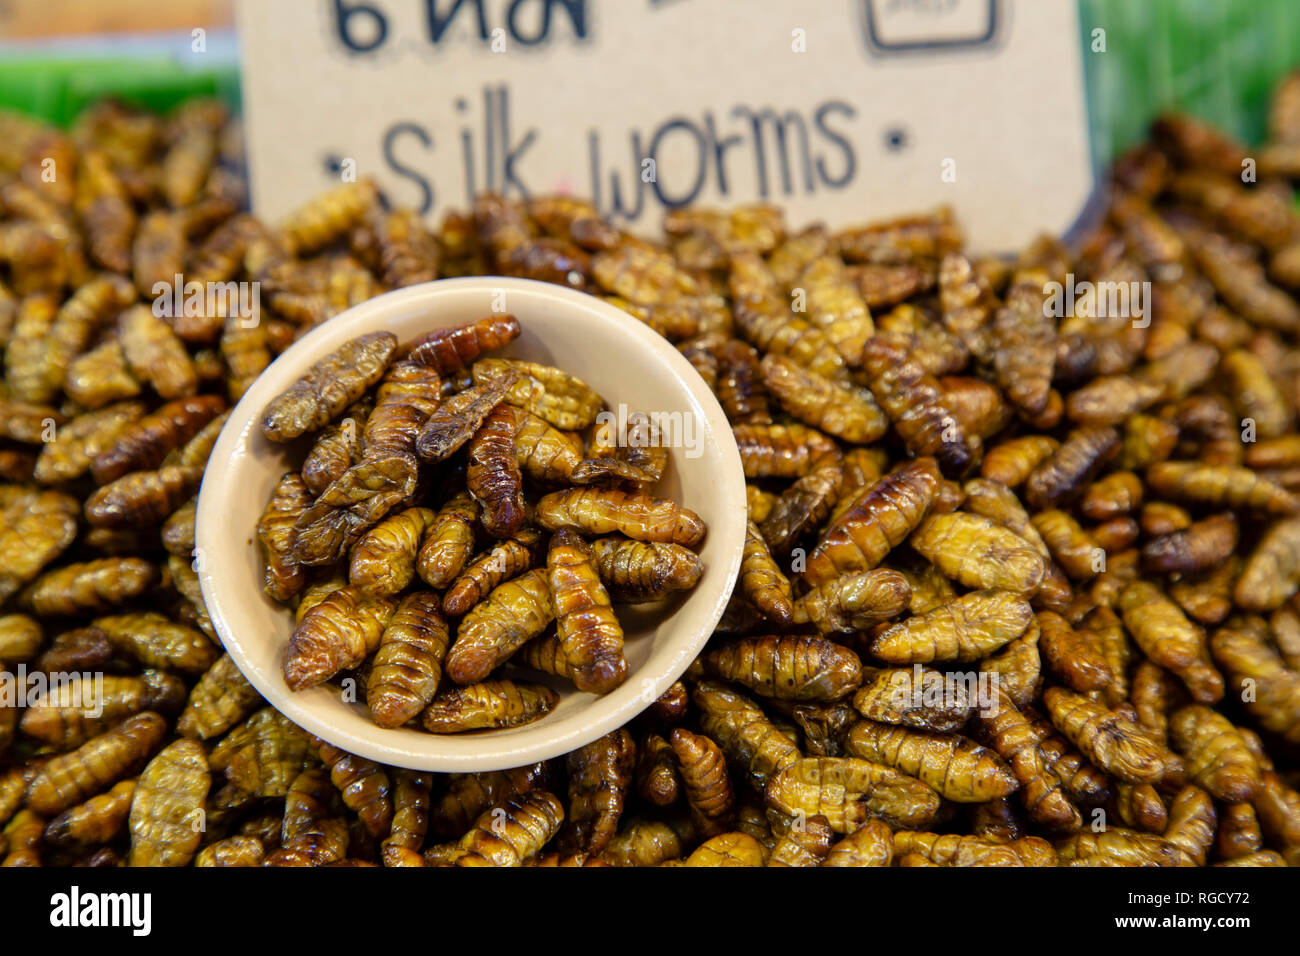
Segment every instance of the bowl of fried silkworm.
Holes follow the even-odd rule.
[[[725,416],[687,361],[643,324],[591,296],[524,279],[466,279],[423,284],[370,300],[305,337],[266,370],[233,411],[215,450],[199,498],[196,532],[199,576],[214,628],[248,680],[296,722],[337,746],[386,763],[427,770],[499,770],[565,753],[620,726],[666,691],[700,651],[723,612],[739,569],[746,525],[741,463]]]
[[[1115,165],[1105,215],[1071,247],[1047,237],[1006,259],[973,250],[947,210],[855,226],[802,225],[771,205],[669,211],[656,237],[634,236],[575,196],[480,197],[434,222],[382,202],[375,182],[348,182],[273,224],[244,212],[238,120],[199,99],[165,117],[110,102],[89,108],[66,133],[0,110],[0,682],[0,866],[118,866],[1299,866],[1300,845],[1300,222],[1291,191],[1300,175],[1300,71],[1279,87],[1266,142],[1250,149],[1190,116],[1169,115]],[[630,411],[705,409],[704,448],[735,440],[741,463],[718,466],[675,449],[654,491],[706,521],[699,582],[654,613],[662,632],[647,644],[610,585],[630,676],[604,697],[522,668],[510,673],[571,695],[530,725],[451,734],[375,724],[360,669],[293,692],[284,676],[296,621],[269,594],[259,525],[286,472],[317,482],[354,457],[345,422],[365,445],[365,404],[287,443],[263,435],[304,398],[273,402],[318,361],[373,332],[392,332],[400,351],[439,329],[518,319],[520,337],[471,361],[527,361],[556,368]],[[709,642],[665,692],[612,713],[601,736],[550,740],[569,707],[608,708],[654,665],[664,629],[690,618]],[[260,323],[234,309],[149,309],[154,286],[181,274],[262,291]],[[521,732],[548,737],[547,746],[445,774],[414,769],[416,744],[485,752]],[[668,404],[647,389],[680,370],[668,342],[718,400]],[[468,472],[421,460],[434,513],[469,485]],[[328,431],[344,451],[333,465],[307,457]],[[454,371],[442,407],[481,384]],[[607,303],[633,330],[589,320]],[[40,176],[47,156],[61,156],[56,182]],[[197,552],[194,495],[203,477]],[[227,403],[256,392],[227,422]],[[329,594],[348,586],[350,559]],[[740,575],[730,549],[744,536]]]

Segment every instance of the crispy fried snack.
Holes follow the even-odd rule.
[[[432,412],[421,428],[416,439],[416,450],[420,457],[431,462],[442,461],[459,449],[476,434],[489,414],[506,399],[516,379],[509,373],[457,393]]]
[[[195,858],[194,865],[198,867],[254,867],[262,865],[266,852],[262,841],[253,836],[235,835],[209,844],[201,849]]]
[[[1150,582],[1140,580],[1129,583],[1120,593],[1117,607],[1131,636],[1149,659],[1180,676],[1196,700],[1212,704],[1223,696],[1223,681],[1209,663],[1204,633],[1200,628],[1188,621],[1181,611]]]
[[[1264,729],[1272,732],[1291,742],[1300,741],[1300,674],[1287,666],[1282,656],[1268,642],[1261,622],[1232,619],[1226,625],[1218,629],[1211,638],[1210,648],[1213,659],[1226,671],[1234,688],[1239,691],[1245,708]]]
[[[137,305],[123,312],[118,320],[119,338],[128,367],[138,379],[149,384],[159,396],[165,399],[175,399],[195,394],[198,389],[197,373],[185,345],[165,322],[155,316],[147,306]]]
[[[837,701],[855,690],[861,682],[861,664],[856,654],[823,638],[769,635],[755,638],[743,638],[709,652],[705,658],[706,668],[713,676],[738,683],[764,697],[795,701]]]
[[[1175,712],[1170,719],[1171,745],[1186,758],[1188,777],[1217,799],[1232,803],[1251,801],[1260,785],[1261,770],[1255,756],[1233,724],[1213,710],[1198,704],[1185,707]]]
[[[401,591],[414,579],[419,546],[426,530],[436,517],[435,512],[426,508],[410,508],[385,518],[359,538],[350,555],[349,582],[370,597],[390,597]]]
[[[85,511],[87,521],[95,527],[117,529],[155,525],[160,523],[197,492],[202,479],[202,467],[170,465],[154,471],[137,471],[123,476],[97,490],[86,502]]]
[[[433,700],[441,678],[442,665],[449,642],[448,627],[442,617],[438,595],[427,591],[417,591],[402,598],[383,632],[367,678],[365,699],[373,720],[381,727],[398,727],[413,719]]]
[[[414,454],[419,433],[441,402],[441,378],[436,370],[408,359],[392,364],[376,391],[374,407],[365,421],[364,445],[371,456],[389,453]]]
[[[741,457],[746,478],[797,478],[807,474],[827,457],[834,459],[840,455],[832,439],[813,429],[803,425],[738,425],[732,429]]]
[[[955,731],[965,724],[975,705],[966,683],[946,678],[942,672],[923,667],[919,664],[909,668],[869,669],[864,672],[862,685],[853,696],[852,705],[863,716],[874,721],[938,733]]]
[[[169,714],[176,714],[185,698],[186,686],[179,678],[159,671],[145,670],[138,676],[99,675],[93,679],[86,674],[76,674],[50,686],[45,693],[34,692],[18,723],[23,735],[62,751],[73,749],[108,730],[130,716],[148,710]]]
[[[225,409],[225,402],[220,396],[203,395],[168,402],[150,414],[129,423],[116,437],[115,441],[92,459],[91,470],[96,484],[104,485],[132,472],[155,469],[162,465],[169,451],[184,445]]]
[[[129,822],[131,837],[129,866],[184,866],[191,861],[201,842],[204,820],[203,808],[211,780],[206,754],[202,745],[193,739],[179,739],[167,746],[152,759],[141,774],[131,806]]]
[[[360,435],[363,422],[356,405],[352,407],[346,417],[320,432],[303,463],[301,470],[302,479],[313,495],[317,495],[346,472],[351,467],[362,460],[362,447]]]
[[[1161,462],[1150,467],[1146,475],[1148,484],[1157,495],[1208,507],[1233,508],[1269,514],[1290,514],[1296,510],[1297,502],[1290,492],[1246,468],[1218,465],[1205,465],[1194,462]]]
[[[890,627],[875,636],[871,652],[880,659],[893,663],[926,663],[937,660],[979,661],[1024,633],[1033,618],[1033,612],[1028,603],[1013,592],[1004,590],[983,590],[970,593],[948,604]]]
[[[518,726],[542,718],[559,703],[558,693],[545,685],[504,679],[493,679],[441,691],[422,712],[421,722],[425,729],[435,733],[458,733],[471,730]]]
[[[27,599],[38,612],[37,601],[53,610],[75,602],[84,592],[78,587],[81,569],[93,573],[100,566],[72,565],[49,572],[37,578],[43,568],[58,557],[72,544],[77,532],[76,507],[73,499],[55,492],[29,494],[22,492],[0,512],[4,527],[0,529],[0,599],[8,599],[24,585],[36,579]],[[153,576],[153,566],[139,559],[132,559],[125,569],[128,583],[134,572],[142,576]]]
[[[53,441],[43,446],[33,468],[33,477],[41,484],[57,485],[80,477],[90,470],[92,462],[112,445],[127,427],[145,415],[146,405],[138,401],[125,401],[79,415],[57,430]]]
[[[591,534],[621,533],[633,539],[654,542],[669,542],[692,548],[702,541],[707,529],[698,515],[668,499],[655,498],[645,494],[592,488],[575,488],[546,495],[537,503],[536,517],[539,524],[551,531],[564,529]]]
[[[394,602],[384,597],[370,598],[352,585],[331,592],[304,615],[293,632],[283,667],[285,679],[291,689],[298,690],[317,685],[343,670],[354,668],[378,649],[383,632],[394,614]]]
[[[774,560],[763,537],[751,519],[747,525],[740,575],[741,586],[747,600],[767,618],[778,625],[791,623],[793,612],[793,595],[790,583]]]
[[[976,837],[951,834],[899,831],[893,835],[893,853],[897,858],[914,853],[938,866],[1056,866],[1057,855],[1049,842],[1037,837],[1028,837],[1005,844]]]
[[[463,325],[435,330],[413,341],[407,349],[407,357],[413,362],[433,368],[441,375],[450,375],[472,365],[484,353],[502,348],[520,335],[520,324],[512,315],[494,315]]]
[[[414,459],[407,455],[395,454],[365,459],[353,466],[321,492],[315,502],[303,512],[294,525],[294,555],[301,564],[314,566],[332,564],[367,530],[413,494],[417,480],[417,467]]]
[[[394,773],[394,785],[393,789],[394,811],[391,829],[382,844],[382,858],[386,866],[402,865],[403,854],[397,851],[418,852],[424,843],[427,831],[432,775],[424,771],[397,769]]]
[[[807,820],[802,826],[792,826],[777,839],[769,852],[766,867],[816,867],[827,855],[835,838],[825,817],[816,815]]]
[[[520,423],[514,437],[516,463],[526,477],[543,484],[558,485],[573,481],[575,472],[583,464],[581,443],[570,434],[556,429],[535,415],[516,409],[515,414]],[[592,480],[603,479],[602,469],[589,468]]]
[[[1147,783],[1159,781],[1164,772],[1164,759],[1161,750],[1145,731],[1118,713],[1110,711],[1082,696],[1054,686],[1045,690],[1043,699],[1054,725],[1095,765],[1104,769],[1121,780],[1133,783]]]
[[[667,807],[677,802],[681,792],[681,780],[678,773],[674,750],[667,740],[658,734],[651,733],[646,735],[637,749],[638,753],[635,776],[637,793],[645,801],[659,807]]]
[[[718,682],[702,681],[696,685],[691,698],[700,711],[700,728],[721,747],[731,763],[743,771],[745,780],[760,794],[772,776],[799,759],[799,751],[793,740],[773,724],[760,709],[746,698]]]
[[[390,780],[384,770],[379,764],[345,752],[314,737],[311,743],[318,751],[321,760],[329,770],[330,779],[341,795],[344,805],[356,812],[367,832],[373,837],[379,838],[388,835],[393,816],[393,809]]]
[[[500,584],[532,568],[537,535],[525,533],[515,538],[496,542],[489,551],[482,553],[467,564],[451,584],[442,600],[442,611],[449,617],[461,617]]]
[[[295,524],[312,502],[312,497],[301,475],[295,472],[288,472],[281,477],[257,526],[257,535],[263,549],[266,566],[264,587],[268,595],[283,603],[293,598],[306,585],[306,571],[294,560]]]
[[[1066,831],[1076,829],[1081,823],[1080,813],[1067,796],[1062,775],[1056,769],[1062,763],[1044,752],[1040,746],[1046,738],[1046,731],[1033,725],[1018,708],[1006,689],[998,687],[991,706],[981,707],[974,725],[977,735],[1008,764],[1020,784],[1021,798],[1027,811],[1032,819],[1053,830]]]
[[[131,717],[114,729],[92,739],[74,751],[54,758],[42,766],[28,783],[25,796],[27,805],[32,811],[47,816],[53,816],[105,790],[143,765],[146,759],[160,747],[167,732],[167,723],[159,714],[147,711]]]
[[[515,438],[519,425],[516,412],[510,405],[499,404],[489,412],[468,446],[467,485],[471,495],[480,505],[480,523],[489,534],[497,538],[509,537],[519,530],[525,519],[525,504],[523,496],[521,471],[516,461]]]
[[[1083,866],[1089,867],[1142,866],[1168,867],[1190,865],[1179,846],[1163,837],[1117,827],[1112,827],[1100,832],[1082,831],[1055,844],[1061,865],[1070,867]]]
[[[468,492],[459,492],[443,506],[429,525],[421,542],[417,558],[417,570],[422,580],[432,588],[441,589],[448,587],[461,572],[474,547],[477,510]]]
[[[464,834],[484,810],[509,798],[521,796],[534,790],[545,789],[549,784],[549,772],[546,764],[540,763],[502,771],[448,775],[446,788],[441,797],[433,801],[430,820],[430,833],[441,838],[450,838]]]
[[[44,835],[45,842],[55,847],[70,850],[85,850],[114,840],[126,826],[137,784],[135,779],[121,781],[107,791],[61,813],[47,824]]]
[[[608,693],[627,679],[628,666],[623,654],[623,632],[595,567],[590,550],[578,535],[569,530],[559,530],[552,536],[547,561],[547,579],[554,608],[559,644],[574,683],[581,690],[597,693]]]
[[[191,691],[176,724],[176,731],[184,736],[208,740],[221,734],[237,724],[255,710],[262,701],[259,694],[239,671],[229,655],[224,653],[200,678]]]
[[[1234,589],[1233,597],[1237,605],[1246,610],[1255,611],[1272,610],[1282,605],[1300,586],[1300,518],[1289,517],[1278,520],[1269,528],[1247,560]]]
[[[770,809],[789,818],[806,820],[816,815],[823,815],[834,832],[846,834],[858,829],[870,818],[878,818],[892,827],[916,827],[928,825],[939,809],[939,796],[927,785],[892,768],[854,757],[839,758],[796,758],[772,777],[766,787],[765,800]]]
[[[824,523],[842,494],[846,484],[846,466],[840,462],[831,460],[815,468],[807,474],[795,480],[780,496],[762,500],[757,509],[751,501],[750,517],[759,527],[761,535],[773,553],[787,553],[803,535]]]
[[[528,641],[541,633],[556,615],[546,571],[542,569],[534,569],[497,587],[462,619],[446,662],[446,674],[459,684],[471,684],[482,680]]]
[[[1238,525],[1234,516],[1229,513],[1213,516],[1194,523],[1183,530],[1150,540],[1142,549],[1143,567],[1149,571],[1159,573],[1193,573],[1215,568],[1235,553],[1238,541]]]
[[[980,803],[1008,795],[1019,787],[1017,779],[996,754],[964,737],[929,733],[860,720],[850,731],[846,747],[854,756],[893,767],[919,779],[933,788],[944,798],[960,803]]]
[[[24,602],[39,616],[83,615],[105,611],[129,602],[155,585],[159,579],[158,568],[146,559],[132,558],[109,558],[63,566],[36,579],[23,595]]]
[[[823,585],[841,575],[875,568],[893,548],[902,543],[920,523],[937,497],[941,479],[934,459],[922,458],[899,468],[879,480],[857,497],[851,506],[834,520],[808,558],[803,578],[811,586]]]
[[[1070,687],[1082,693],[1100,690],[1117,678],[1098,649],[1092,646],[1086,633],[1076,632],[1064,617],[1052,611],[1041,611],[1036,615],[1040,630],[1039,648],[1050,670]]]
[[[791,415],[808,425],[850,442],[865,444],[880,438],[887,430],[889,421],[869,392],[861,387],[840,385],[802,367],[787,357],[768,355],[762,360],[761,367],[764,385]]]
[[[1007,589],[1020,594],[1034,594],[1041,584],[1046,570],[1043,558],[1030,543],[1003,526],[983,517],[959,512],[929,516],[917,528],[910,540],[913,547],[947,574],[968,587],[977,588]]]
[[[718,835],[704,842],[682,862],[672,861],[672,865],[692,867],[757,867],[765,865],[767,854],[765,848],[752,837],[742,832],[731,832]],[[663,865],[670,864],[666,860]]]
[[[901,573],[887,569],[877,569],[856,574],[848,574],[812,589],[795,603],[792,621],[797,624],[810,623],[822,634],[842,634],[865,629],[877,623],[894,617],[908,606],[912,596],[911,587]]]
[[[135,660],[142,666],[177,672],[194,677],[203,673],[220,657],[220,648],[201,632],[152,612],[138,612],[96,618],[92,624],[104,633],[114,650]]]
[[[308,432],[319,430],[360,398],[363,392],[382,378],[397,348],[396,336],[387,332],[375,332],[351,340],[315,364],[287,390],[269,403],[264,413],[261,425],[262,433],[271,441],[286,442]]]
[[[569,793],[570,803],[568,824],[560,836],[559,847],[566,852],[581,850],[598,855],[606,849],[617,830],[635,769],[635,744],[627,730],[619,729],[570,753],[565,760],[569,774]]]
[[[0,864],[0,868],[9,867],[41,867],[42,834],[46,826],[46,820],[30,809],[24,808],[14,815],[0,834],[0,847],[8,847],[8,852]]]
[[[33,618],[23,614],[7,614],[0,617],[0,661],[13,662],[23,662],[32,659],[40,652],[44,639],[40,623]]]
[[[592,424],[604,404],[599,395],[583,382],[555,367],[530,362],[502,359],[483,359],[473,364],[472,370],[476,386],[505,381],[511,382],[506,399],[510,404],[518,406],[541,418],[558,429],[580,430]]]
[[[536,791],[520,797],[507,799],[484,813],[450,853],[449,859],[455,866],[522,866],[531,861],[555,835],[564,819],[563,807],[555,796],[544,791]]]
[[[1071,433],[1068,438],[1037,466],[1025,479],[1025,501],[1034,510],[1057,507],[1078,497],[1097,474],[1115,456],[1120,444],[1120,435],[1113,427],[1083,427]]]
[[[294,212],[281,226],[282,237],[289,248],[300,253],[319,249],[346,232],[365,217],[378,201],[377,189],[373,181],[366,178],[341,185],[315,198]]]
[[[944,404],[942,389],[934,378],[925,371],[916,356],[914,341],[905,336],[890,334],[876,336],[867,342],[862,355],[862,368],[869,378],[872,393],[911,453],[917,456],[933,456],[946,476],[959,477],[970,467],[978,449],[978,440],[968,437],[962,425]]]

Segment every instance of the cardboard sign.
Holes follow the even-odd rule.
[[[657,231],[664,209],[693,203],[726,206],[759,200],[781,204],[793,228],[818,219],[838,227],[951,204],[977,251],[1014,250],[1042,231],[1065,232],[1078,217],[1093,187],[1078,18],[1071,0],[309,0],[240,0],[238,13],[254,206],[272,222],[340,179],[373,174],[393,204],[418,208],[433,222],[448,208],[464,208],[484,189],[519,197],[557,192],[591,197],[603,212],[639,232]]]

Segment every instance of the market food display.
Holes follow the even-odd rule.
[[[1253,152],[1189,117],[1169,116],[1115,166],[1108,214],[1072,249],[1046,237],[1011,260],[971,255],[947,210],[835,232],[787,224],[776,207],[671,211],[660,239],[632,237],[577,198],[487,196],[430,230],[411,211],[387,209],[368,179],[343,184],[277,226],[244,212],[239,126],[219,103],[196,99],[165,118],[111,103],[88,110],[66,134],[10,113],[0,116],[0,313],[5,362],[0,415],[0,659],[17,694],[0,705],[0,857],[5,865],[97,865],[1276,866],[1300,864],[1300,517],[1299,220],[1288,181],[1300,176],[1299,78],[1280,87],[1266,145]],[[750,486],[742,578],[716,634],[683,678],[628,725],[554,762],[491,772],[441,775],[382,766],[311,738],[262,701],[219,647],[196,584],[193,499],[227,408],[296,336],[381,291],[441,277],[491,273],[542,279],[603,296],[674,343],[715,391],[733,426]],[[547,691],[494,675],[503,659],[600,690],[617,678],[599,587],[614,606],[690,585],[699,526],[637,506],[657,450],[569,444],[596,403],[558,370],[491,356],[514,328],[501,316],[416,343],[363,337],[266,409],[262,431],[277,442],[311,434],[309,455],[277,488],[260,524],[269,594],[301,615],[284,676],[302,687],[370,661],[366,705],[379,723],[447,732],[546,711]],[[424,464],[458,457],[451,486],[410,499]],[[563,626],[566,615],[594,615],[601,640],[588,643]],[[256,316],[227,289],[224,285],[261,290]],[[80,692],[102,674],[97,713]],[[638,538],[631,530],[654,519],[664,532]],[[555,488],[529,501],[526,482]]]
[[[316,363],[265,408],[260,429],[271,441],[288,442],[308,432],[318,434],[299,470],[282,476],[257,527],[266,557],[266,591],[278,601],[295,604],[297,621],[284,661],[284,679],[293,691],[362,672],[366,705],[377,725],[391,728],[414,722],[437,734],[518,726],[546,716],[560,700],[553,688],[500,674],[507,663],[563,679],[584,692],[608,693],[629,679],[622,630],[607,585],[620,603],[649,603],[692,588],[705,570],[695,551],[708,529],[692,510],[653,493],[670,455],[645,413],[634,413],[627,445],[618,437],[616,423],[597,419],[607,403],[584,382],[550,365],[478,356],[512,342],[522,328],[514,316],[504,315],[430,332],[400,347],[393,334],[379,331],[351,340]],[[463,382],[442,380],[464,371]]]

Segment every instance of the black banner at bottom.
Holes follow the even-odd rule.
[[[749,937],[766,946],[779,924],[847,938],[893,925],[915,943],[950,944],[981,927],[1061,933],[1092,940],[1099,933],[1137,936],[1148,942],[1166,933],[1198,933],[1224,943],[1256,931],[1282,932],[1291,926],[1295,884],[1276,871],[1241,869],[1094,870],[926,869],[873,870],[854,877],[844,872],[624,871],[597,876],[591,871],[477,874],[441,869],[387,871],[337,868],[316,870],[129,870],[57,869],[0,870],[0,904],[9,941],[103,938],[135,948],[140,943],[191,944],[198,940],[255,943],[259,949],[276,942],[381,943],[391,932],[425,934],[432,944],[446,946],[449,934],[478,942],[537,939],[596,938],[631,941],[642,932],[686,931],[694,947],[702,934],[726,940],[730,947]]]

